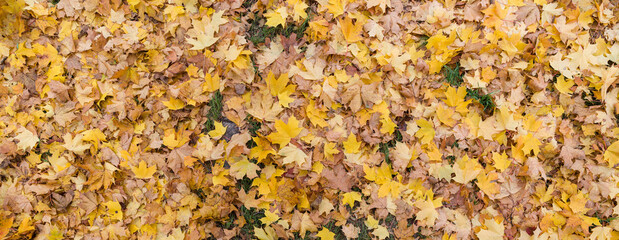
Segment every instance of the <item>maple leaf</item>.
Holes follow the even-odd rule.
[[[342,194],[343,198],[342,197],[342,202],[343,204],[347,204],[352,208],[354,207],[354,203],[356,202],[360,202],[362,200],[361,198],[361,194],[357,192],[351,191],[353,192],[350,192]]]
[[[201,50],[211,46],[220,38],[214,36],[216,28],[210,26],[203,29],[193,29],[193,31],[189,31],[188,34],[189,37],[186,38],[186,42],[194,46],[189,50]]]
[[[350,133],[346,141],[343,142],[344,151],[347,153],[358,153],[360,150],[361,142],[357,141],[356,137],[357,136],[351,133]]]
[[[131,167],[132,172],[134,173],[136,178],[145,179],[152,178],[153,174],[157,171],[157,167],[154,165],[150,167],[147,167],[147,163],[144,160],[140,161],[138,167],[132,166]]]
[[[218,75],[212,76],[211,74],[207,73],[205,73],[204,80],[205,80],[203,84],[202,85],[202,91],[205,92],[214,92],[220,89],[220,79]]]
[[[24,151],[34,147],[39,141],[39,139],[36,134],[34,134],[29,130],[23,127],[19,130],[19,134],[14,138],[20,141],[16,144],[20,150],[24,150]]]
[[[326,198],[323,198],[319,206],[318,212],[321,214],[329,214],[334,208],[333,204]]]
[[[416,214],[417,219],[424,222],[426,226],[430,226],[434,225],[436,220],[438,217],[438,213],[435,208],[436,208],[435,204],[429,199],[425,200],[419,201],[414,202],[416,203],[413,205],[421,210]]]
[[[268,226],[267,225],[264,229],[255,227],[254,230],[255,236],[260,240],[276,240],[278,239],[277,234],[274,229]]]
[[[75,153],[79,155],[83,155],[85,150],[87,150],[90,148],[91,144],[85,143],[83,141],[83,134],[78,134],[73,137],[72,134],[68,133],[63,136],[63,137],[65,144],[63,145],[66,149]]]
[[[578,23],[577,22],[573,22],[567,23],[566,17],[565,16],[561,16],[556,19],[556,21],[554,25],[557,30],[560,34],[560,38],[565,44],[569,40],[573,40],[577,38],[577,36],[576,31],[578,27]]]
[[[358,238],[358,235],[360,231],[358,228],[351,224],[348,224],[342,227],[342,231],[347,238],[350,239],[354,239]]]
[[[7,235],[9,232],[13,223],[14,219],[14,217],[5,218],[1,219],[0,220],[0,238],[4,239]]]
[[[416,137],[421,139],[419,140],[424,144],[429,144],[434,138],[435,132],[434,127],[432,123],[424,119],[418,119],[416,122],[419,127],[419,129],[415,134]]]
[[[63,231],[56,226],[53,226],[53,227],[49,232],[47,236],[44,237],[49,240],[59,240],[63,239],[64,233],[63,235]]]
[[[466,155],[454,164],[454,172],[456,176],[452,179],[455,181],[462,184],[466,184],[472,180],[475,179],[478,174],[483,170],[482,166],[478,163],[477,159],[471,158],[471,159]]]
[[[482,229],[476,234],[479,239],[482,240],[502,239],[504,235],[504,227],[503,222],[497,222],[497,220],[493,219],[487,219],[484,224],[484,226],[488,229]]]
[[[87,130],[83,132],[82,131],[83,136],[82,140],[92,142],[94,145],[95,149],[98,149],[98,146],[99,142],[104,141],[106,141],[106,137],[105,135],[100,129],[96,128],[94,129]]]
[[[268,226],[272,223],[275,222],[281,218],[275,213],[277,212],[265,211],[265,217],[261,218],[260,221],[267,226]]]
[[[295,214],[297,218],[293,218],[293,222],[294,222],[296,228],[294,229],[298,229],[301,236],[305,236],[306,232],[308,231],[312,232],[317,231],[317,228],[307,212],[302,214],[299,213]]]
[[[272,27],[276,27],[280,25],[284,26],[285,28],[286,24],[286,18],[288,17],[287,8],[285,7],[281,7],[273,11],[274,10],[269,10],[268,12],[264,14],[267,20],[265,24],[266,25]]]
[[[261,170],[259,166],[247,160],[249,159],[245,158],[244,158],[240,160],[235,162],[230,168],[230,172],[231,176],[233,176],[237,179],[241,179],[245,176],[246,176],[251,179],[252,179],[258,176],[256,172],[256,171]]]
[[[613,167],[617,164],[619,163],[619,141],[617,141],[613,143],[605,150],[603,157],[604,155],[604,160],[608,162],[609,163],[609,167]]]
[[[272,72],[269,72],[266,81],[269,89],[272,96],[278,97],[279,102],[282,107],[287,107],[291,102],[295,100],[289,96],[296,91],[296,85],[288,85],[289,80],[287,72],[281,75],[276,80]]]
[[[318,238],[319,236],[321,240],[334,240],[335,234],[328,229],[324,227],[323,227],[321,231],[319,231],[316,235]]]
[[[352,19],[348,17],[346,17],[339,21],[339,22],[341,30],[343,34],[345,40],[349,43],[353,43],[359,41],[363,39],[361,35],[363,31],[363,25],[357,22],[357,24],[353,24]]]
[[[326,7],[329,13],[333,14],[333,18],[337,18],[340,15],[344,13],[344,7],[345,7],[348,0],[328,0],[328,3]]]
[[[304,1],[300,0],[288,0],[287,2],[289,6],[293,6],[293,20],[296,21],[307,18],[307,14],[306,11],[307,7],[309,7]]]
[[[449,106],[452,107],[456,107],[456,111],[461,112],[459,113],[464,113],[468,112],[467,106],[472,100],[465,101],[465,98],[467,94],[466,89],[466,87],[461,87],[457,88],[457,89],[450,86],[445,92],[445,97],[447,98],[443,101]]]
[[[291,139],[296,137],[304,129],[298,126],[300,122],[293,116],[289,118],[287,123],[285,123],[281,120],[277,120],[274,125],[276,131],[268,135],[267,138],[273,143],[278,144],[282,147],[287,146]]]
[[[522,143],[522,151],[526,154],[524,155],[530,154],[531,151],[533,151],[535,157],[540,151],[539,147],[542,143],[530,133],[526,134],[528,135],[522,136],[520,137],[518,143]]]
[[[385,227],[381,225],[380,225],[375,229],[373,230],[372,234],[376,236],[380,239],[385,239],[390,236],[388,229]]]
[[[407,144],[402,142],[397,142],[395,148],[393,152],[393,166],[394,170],[400,169],[401,170],[406,169],[410,164],[411,160],[417,158],[419,154],[416,152],[415,148],[409,148]]]
[[[454,111],[453,110],[449,108],[445,108],[441,105],[438,105],[436,109],[437,117],[439,120],[441,122],[448,126],[453,126],[456,122],[457,121],[451,118],[451,117],[454,113]]]
[[[495,182],[498,180],[498,176],[496,172],[494,171],[491,172],[486,174],[482,171],[477,177],[477,185],[483,192],[492,197],[500,192],[499,185]]]
[[[222,124],[221,122],[217,121],[215,122],[214,123],[214,129],[208,132],[209,136],[215,139],[218,139],[226,133],[227,127]]]
[[[389,117],[381,117],[380,121],[381,125],[380,132],[384,134],[392,134],[397,126]]]
[[[258,119],[262,119],[268,121],[275,121],[278,115],[283,109],[280,104],[275,104],[275,101],[269,93],[265,93],[257,96],[253,96],[251,99],[251,107],[246,111],[254,117]]]
[[[21,234],[29,232],[35,230],[35,227],[31,225],[32,218],[30,216],[26,216],[21,222],[17,230],[17,234]],[[0,232],[0,237],[2,237],[2,235]]]
[[[511,160],[509,160],[507,155],[504,151],[502,154],[496,153],[498,152],[493,152],[492,155],[492,159],[494,163],[493,166],[498,170],[501,172],[502,172],[506,169],[511,165]]]
[[[562,75],[557,78],[557,83],[554,84],[558,91],[564,94],[568,94],[569,95],[573,93],[573,92],[570,88],[574,85],[574,81],[571,79],[567,79],[567,81],[563,75]]]
[[[287,164],[289,163],[296,162],[299,167],[301,167],[307,160],[309,158],[307,154],[300,149],[294,146],[286,146],[284,147],[279,150],[278,154],[285,157],[281,160],[283,160],[283,164]]]
[[[185,107],[185,102],[182,101],[182,100],[174,98],[170,98],[170,100],[168,101],[164,101],[162,102],[164,106],[171,110],[176,110],[181,109]]]
[[[323,120],[327,118],[327,116],[326,112],[322,111],[322,110],[315,107],[315,101],[311,99],[309,103],[306,107],[306,114],[312,124],[316,125],[314,126],[324,127],[328,126],[328,125],[327,121]]]
[[[107,213],[111,220],[118,220],[122,221],[123,217],[123,212],[120,203],[116,201],[109,201],[102,204],[107,208]]]

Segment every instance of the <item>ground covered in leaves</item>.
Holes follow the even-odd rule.
[[[437,0],[433,1],[361,0],[2,0],[0,8],[0,238],[17,239],[439,239],[619,239],[619,139],[619,44],[618,3],[610,0]]]

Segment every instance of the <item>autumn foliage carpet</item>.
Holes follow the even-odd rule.
[[[611,0],[447,0],[421,1],[379,0],[0,0],[0,239],[443,239],[619,239],[619,65],[619,2]]]

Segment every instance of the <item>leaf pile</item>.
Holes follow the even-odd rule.
[[[619,239],[619,119],[619,4],[606,0],[438,0],[432,1],[354,0],[13,0],[0,3],[0,238],[15,239],[446,239]]]

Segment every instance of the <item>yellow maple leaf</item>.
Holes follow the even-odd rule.
[[[272,223],[275,222],[280,219],[276,212],[272,212],[267,210],[267,211],[264,212],[265,216],[266,217],[261,218],[260,221],[267,226],[268,226]]]
[[[339,20],[340,27],[343,34],[345,40],[349,43],[353,43],[364,39],[362,37],[361,35],[363,31],[363,25],[359,23],[355,24],[353,24],[353,22],[351,18],[347,17],[343,18],[345,19]]]
[[[520,34],[515,33],[505,37],[500,41],[499,40],[498,46],[506,53],[508,57],[512,58],[513,57],[518,53],[522,52],[523,51],[527,44],[522,41],[522,38]]]
[[[374,229],[378,227],[379,225],[379,221],[372,216],[373,215],[368,215],[367,219],[364,222],[365,225],[370,229]]]
[[[64,143],[66,143],[62,146],[64,147],[68,150],[73,152],[79,155],[83,155],[85,151],[89,149],[91,145],[92,144],[84,143],[83,138],[83,134],[76,134],[74,138],[71,133],[68,133],[63,136]]]
[[[176,110],[184,108],[186,104],[182,100],[175,98],[170,97],[170,100],[168,101],[164,101],[162,102],[164,106],[171,110]]]
[[[220,79],[218,75],[214,75],[214,76],[208,73],[205,73],[204,79],[205,81],[202,85],[202,91],[205,92],[214,92],[220,89]]]
[[[217,121],[215,122],[214,123],[214,129],[208,132],[209,136],[215,139],[217,139],[224,135],[226,133],[227,127],[222,124],[221,122]]]
[[[202,50],[214,44],[220,38],[214,36],[215,32],[220,28],[218,27],[214,27],[209,25],[201,29],[193,29],[190,31],[188,31],[186,42],[194,46],[188,50]]]
[[[245,176],[246,176],[251,179],[252,179],[258,176],[256,172],[256,171],[261,170],[259,166],[247,160],[249,159],[245,158],[244,158],[240,160],[231,165],[230,170],[230,175],[235,177],[237,179],[241,179]]]
[[[17,233],[20,234],[32,231],[33,230],[35,230],[35,228],[31,223],[32,218],[30,216],[26,216],[21,222],[17,230]],[[2,237],[1,235],[0,233],[0,237]]]
[[[190,132],[189,131],[181,132],[177,133],[174,129],[168,129],[164,131],[163,144],[164,145],[169,148],[172,149],[182,146],[190,140],[189,136]]]
[[[212,181],[214,186],[220,185],[225,186],[231,181],[227,178],[227,175],[229,175],[229,170],[223,170],[216,174],[213,174]]]
[[[351,133],[350,133],[346,141],[343,142],[344,151],[347,153],[356,153],[360,152],[360,150],[361,142],[358,142],[355,135]]]
[[[381,125],[380,132],[384,134],[392,134],[397,126],[388,116],[384,117],[381,117],[379,121],[380,121]]]
[[[501,172],[502,172],[506,169],[511,165],[511,160],[509,160],[507,155],[504,151],[502,154],[496,153],[498,152],[493,152],[492,157],[493,162],[494,162],[493,166],[498,170]]]
[[[419,200],[415,202],[414,206],[420,209],[420,210],[416,215],[417,219],[421,221],[427,226],[432,226],[436,223],[435,222],[438,217],[438,212],[436,211],[436,207],[437,207],[434,202],[430,199],[425,199],[427,200]]]
[[[342,197],[342,202],[343,204],[347,204],[352,208],[354,207],[354,203],[356,202],[360,202],[362,200],[361,198],[361,194],[358,192],[353,191],[351,192],[350,192],[342,194],[343,198]]]
[[[111,220],[117,220],[122,221],[123,217],[123,212],[120,203],[116,201],[109,201],[102,204],[107,208],[107,213]]]
[[[127,4],[128,3],[133,7],[137,5],[142,1],[140,0],[127,0]]]
[[[377,193],[379,198],[380,197],[384,197],[390,195],[391,195],[392,198],[396,198],[400,193],[400,188],[402,184],[396,181],[393,181],[389,180],[381,184]]]
[[[456,39],[457,35],[455,31],[452,31],[449,37],[445,36],[442,32],[439,32],[435,35],[434,35],[427,39],[427,43],[426,45],[427,49],[432,49],[435,53],[436,54],[441,54],[447,51],[448,51],[448,46],[454,43],[455,39]]]
[[[562,75],[557,78],[557,82],[554,84],[558,91],[564,94],[570,95],[574,92],[570,89],[573,85],[574,87],[574,80],[570,79],[564,79],[566,78]]]
[[[479,239],[482,240],[486,240],[503,239],[504,231],[504,226],[502,221],[498,222],[493,218],[491,219],[487,219],[484,223],[485,229],[483,228],[476,234]]]
[[[153,174],[157,171],[157,167],[154,165],[150,167],[147,167],[147,163],[144,160],[140,161],[138,167],[132,166],[131,167],[132,172],[134,173],[136,178],[145,179],[152,178]]]
[[[262,137],[253,137],[252,139],[256,144],[257,145],[252,148],[251,148],[249,157],[251,158],[255,158],[260,162],[261,162],[267,158],[269,154],[276,154],[276,151],[273,149],[268,141]]]
[[[525,155],[530,154],[531,151],[533,151],[533,156],[535,156],[540,152],[540,148],[539,147],[542,143],[530,133],[526,134],[528,135],[522,136],[518,140],[518,144],[522,146],[522,151],[523,151]]]
[[[477,186],[485,193],[490,196],[494,196],[494,195],[499,193],[500,192],[499,185],[496,183],[498,179],[498,175],[495,171],[489,172],[491,173],[486,173],[482,171],[477,177]]]
[[[306,10],[308,6],[304,1],[300,0],[287,0],[288,6],[293,6],[293,20],[296,21],[307,18],[307,14],[305,10]]]
[[[456,111],[460,112],[460,113],[464,114],[468,112],[467,106],[472,100],[465,101],[465,98],[467,94],[466,89],[466,87],[461,87],[457,88],[457,89],[450,86],[451,87],[448,87],[445,93],[446,98],[444,101],[448,106],[452,107],[456,107]]]
[[[334,240],[335,234],[328,229],[324,227],[323,227],[321,231],[319,231],[316,235],[318,238],[319,236],[321,240]]]
[[[336,143],[332,142],[329,142],[324,145],[324,150],[325,156],[327,156],[329,158],[333,157],[334,154],[336,154],[340,153],[340,150],[336,148]]]
[[[164,13],[165,15],[169,15],[170,17],[169,21],[175,21],[177,17],[184,14],[185,12],[184,7],[182,6],[177,6],[169,5],[165,8]]]
[[[422,144],[427,144],[431,142],[434,138],[435,132],[434,127],[432,123],[424,119],[418,119],[416,122],[419,127],[419,129],[415,134],[416,137],[419,138]]]
[[[272,143],[279,144],[280,148],[288,144],[292,138],[294,138],[301,132],[303,128],[299,126],[299,121],[293,116],[288,119],[288,123],[285,123],[281,120],[277,120],[274,125],[276,131],[268,135],[267,137]]]
[[[311,123],[322,128],[328,126],[328,124],[326,120],[325,120],[327,117],[327,113],[321,109],[316,108],[315,103],[316,102],[312,99],[306,107],[306,114],[309,119]]]
[[[64,239],[63,234],[64,236],[64,231],[57,227],[58,226],[53,226],[49,232],[46,237],[46,239],[51,240],[60,240]]]
[[[48,160],[52,166],[52,167],[56,173],[60,172],[70,167],[71,165],[71,163],[63,156],[59,156],[55,154],[51,154],[53,155],[49,157]]]
[[[327,11],[327,12],[333,14],[333,18],[337,18],[340,15],[344,13],[344,8],[347,2],[347,0],[329,0],[327,6],[326,5]]]
[[[0,238],[5,239],[5,235],[6,237],[10,231],[14,221],[14,217],[5,217],[1,219],[0,220]]]
[[[439,121],[443,123],[448,126],[452,127],[456,122],[456,120],[452,119],[454,112],[451,108],[446,108],[441,105],[437,105],[439,106],[436,109],[437,119],[438,117]]]
[[[287,73],[282,74],[276,79],[273,73],[270,71],[266,79],[267,86],[269,89],[272,96],[278,97],[279,102],[282,107],[287,107],[291,102],[295,100],[289,96],[296,91],[296,86],[292,84],[288,86],[289,80]]]
[[[310,216],[306,211],[301,217],[299,224],[299,234],[300,232],[301,236],[305,236],[306,232],[308,231],[312,232],[317,231],[317,227],[316,226],[310,217]]]
[[[470,158],[466,155],[454,164],[454,172],[456,176],[452,179],[455,181],[462,184],[466,184],[472,180],[476,178],[476,177],[483,169],[479,162],[474,158],[468,159]]]
[[[604,160],[608,162],[610,167],[614,167],[615,165],[619,163],[619,141],[615,141],[617,142],[612,143],[606,150],[603,156],[604,156]]]
[[[34,147],[39,141],[40,140],[37,135],[33,133],[29,130],[23,127],[19,130],[19,134],[14,138],[20,141],[17,144],[18,149],[23,150],[27,150]]]
[[[283,160],[283,164],[287,164],[289,163],[296,162],[298,166],[300,166],[304,164],[308,158],[309,158],[307,154],[300,149],[294,146],[285,146],[277,153],[280,155],[285,157],[281,160]]]
[[[389,232],[387,228],[381,225],[380,225],[371,233],[374,235],[380,239],[382,239],[381,240],[386,238],[389,237]]]
[[[280,7],[274,11],[272,10],[266,11],[268,12],[263,15],[265,16],[267,20],[265,24],[266,25],[272,27],[276,27],[281,24],[284,28],[286,25],[286,18],[288,17],[287,8],[285,7]]]
[[[82,140],[92,142],[94,145],[95,149],[98,149],[98,145],[100,141],[106,141],[106,137],[105,135],[100,129],[96,128],[94,129],[87,130],[83,132],[82,131],[83,136]]]
[[[274,229],[268,226],[267,226],[263,229],[254,227],[254,229],[255,237],[259,239],[260,240],[275,240],[279,239],[277,236],[277,234]]]

